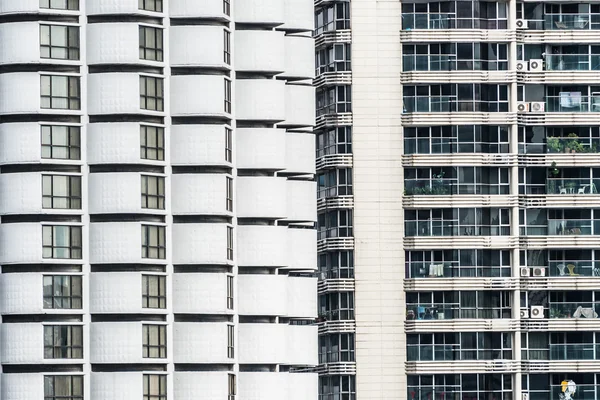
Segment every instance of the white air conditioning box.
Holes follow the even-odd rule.
[[[518,29],[528,29],[528,21],[523,19],[517,19],[515,25],[517,30]]]
[[[529,112],[534,113],[543,113],[545,110],[545,103],[543,102],[531,102],[529,106]]]
[[[546,269],[543,267],[536,267],[532,268],[532,276],[535,277],[545,277],[546,275]]]
[[[530,104],[525,102],[518,102],[517,105],[517,112],[520,113],[524,113],[529,111],[529,108]]]
[[[516,64],[516,69],[518,72],[522,72],[530,70],[529,69],[529,62],[527,61],[517,61]]]
[[[530,275],[530,271],[528,267],[520,267],[520,276],[523,277],[529,277]]]
[[[520,317],[521,319],[525,319],[529,318],[529,311],[526,309],[521,309],[520,312]]]
[[[530,311],[530,318],[535,319],[543,319],[544,317],[544,307],[542,306],[531,306]]]
[[[529,60],[529,71],[535,72],[539,72],[543,71],[543,60],[539,59],[533,59]]]

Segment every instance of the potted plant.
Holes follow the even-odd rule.
[[[567,137],[570,139],[570,144],[571,152],[574,153],[584,152],[585,150],[584,146],[580,143],[578,139],[578,135],[574,133],[569,133]]]
[[[557,167],[557,165],[555,161],[553,161],[549,170],[549,178],[553,178],[548,180],[547,184],[548,188],[548,193],[551,194],[555,194],[556,192],[556,183],[555,178],[560,174],[560,170]]]
[[[576,185],[577,184],[573,181],[567,181],[565,185],[568,190],[568,193],[573,193]]]
[[[547,146],[548,152],[555,153],[559,153],[561,150],[561,146],[562,148],[560,141],[558,137],[548,137],[547,140]]]

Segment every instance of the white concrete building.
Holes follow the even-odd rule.
[[[0,0],[0,365],[0,399],[5,400],[189,400],[201,398],[209,400],[311,400],[317,398],[317,373],[304,372],[317,365],[316,221],[314,145],[314,75],[313,6],[311,0]]]

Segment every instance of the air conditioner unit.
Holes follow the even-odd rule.
[[[538,72],[544,71],[543,70],[543,60],[539,59],[533,59],[529,61],[529,71]]]
[[[534,113],[541,113],[545,111],[545,103],[543,102],[531,102],[529,106],[529,112]]]
[[[528,267],[520,267],[520,276],[523,277],[529,277],[530,275],[530,271]]]
[[[521,309],[520,312],[520,317],[521,319],[525,319],[529,318],[529,311],[526,309]]]
[[[544,317],[544,307],[542,306],[531,306],[530,311],[530,318],[535,319],[543,319]]]
[[[529,110],[530,104],[525,102],[518,102],[517,105],[517,112],[520,113],[529,112]]]
[[[528,27],[528,21],[523,19],[517,19],[515,25],[516,25],[516,29],[527,29]]]
[[[529,393],[522,393],[522,400],[529,400]]]
[[[546,275],[546,269],[543,267],[536,267],[532,268],[532,276],[537,277],[545,277]]]
[[[529,69],[529,65],[528,61],[517,61],[516,64],[516,70],[519,71],[528,71]]]

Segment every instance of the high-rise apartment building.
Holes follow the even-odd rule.
[[[317,364],[316,212],[314,150],[314,75],[313,4],[307,0],[0,0],[0,355],[2,400],[154,400],[317,399],[317,373],[305,372]]]
[[[326,135],[318,144],[319,214],[321,293],[320,382],[321,399],[431,399],[506,400],[590,399],[600,398],[600,245],[600,118],[600,6],[594,2],[542,1],[434,1],[338,0],[316,2],[317,88],[317,135]],[[352,126],[351,150],[344,133]],[[353,257],[341,258],[349,250]]]

